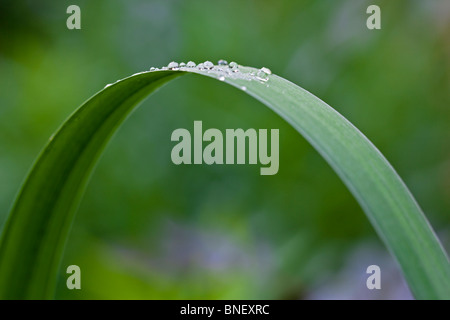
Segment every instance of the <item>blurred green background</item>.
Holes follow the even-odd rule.
[[[409,299],[410,294],[396,265],[378,238],[358,204],[328,165],[300,135],[272,111],[239,91],[211,80],[189,74],[161,89],[132,114],[109,144],[92,177],[76,217],[63,260],[57,294],[57,299],[213,299],[348,299]],[[4,223],[13,200],[29,168],[49,137],[78,106],[109,83],[153,66],[160,67],[172,61],[201,61],[224,59],[256,67],[268,67],[275,73],[307,89],[335,108],[366,134],[395,167],[424,210],[448,251],[450,247],[450,2],[446,0],[412,1],[180,1],[107,0],[85,1],[23,1],[1,0],[0,5],[0,227]],[[170,160],[172,130],[179,128],[193,129],[193,120],[203,120],[203,128],[276,128],[280,130],[280,170],[275,176],[259,176],[259,165],[213,166],[202,165],[176,166]],[[382,272],[382,290],[369,291],[366,287],[366,267],[371,264],[380,265]],[[82,290],[67,290],[65,268],[72,263],[81,267]],[[382,14],[382,30],[366,29],[366,8],[371,4],[380,5]],[[81,30],[68,30],[66,9],[71,3],[81,7]]]

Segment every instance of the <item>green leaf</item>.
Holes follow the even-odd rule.
[[[126,117],[144,98],[164,84],[177,77],[189,73],[194,73],[215,78],[239,88],[265,104],[286,120],[308,140],[335,170],[360,204],[379,235],[398,262],[415,297],[421,299],[450,299],[450,264],[447,255],[415,200],[393,168],[371,142],[347,120],[324,102],[298,86],[276,75],[266,75],[253,68],[217,66],[212,69],[182,68],[178,70],[161,70],[140,73],[124,79],[102,90],[81,106],[62,126],[50,140],[34,165],[17,198],[4,229],[0,244],[0,299],[43,299],[53,297],[56,278],[62,254],[75,211],[94,165],[111,136]]]

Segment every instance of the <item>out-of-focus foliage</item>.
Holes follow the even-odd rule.
[[[270,298],[345,297],[360,289],[367,298],[404,297],[408,294],[389,289],[389,283],[399,283],[396,272],[381,294],[365,290],[365,269],[370,263],[389,270],[391,263],[359,206],[334,173],[311,147],[285,122],[266,108],[232,88],[214,85],[211,80],[182,78],[153,96],[153,108],[144,104],[132,115],[112,141],[94,173],[76,218],[63,262],[57,298]],[[376,1],[382,9],[382,30],[369,31],[366,27],[368,1],[100,1],[7,1],[0,2],[0,225],[4,222],[13,198],[38,152],[58,126],[78,105],[105,85],[129,74],[175,61],[234,60],[244,65],[264,66],[307,89],[331,104],[366,134],[392,163],[413,193],[447,247],[450,243],[450,130],[450,46],[450,7],[448,1]],[[276,176],[260,176],[258,166],[175,166],[170,159],[172,130],[183,127],[192,130],[193,120],[202,120],[205,128],[280,128],[280,170]],[[65,266],[78,264],[82,271],[82,291],[68,291],[65,286]],[[66,8],[71,4],[79,4],[82,14],[82,30],[66,29]],[[50,82],[52,90],[42,84]]]

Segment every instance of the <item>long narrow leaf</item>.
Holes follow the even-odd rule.
[[[33,167],[20,192],[3,231],[0,246],[0,298],[13,299],[39,299],[52,297],[59,265],[64,247],[73,217],[90,174],[100,154],[111,136],[126,117],[145,97],[170,80],[187,73],[194,73],[215,78],[239,88],[259,100],[279,114],[304,136],[328,162],[341,178],[360,204],[379,235],[398,262],[415,297],[422,299],[450,299],[450,263],[446,254],[421,210],[403,182],[388,162],[366,137],[348,121],[324,102],[296,85],[282,78],[247,67],[218,66],[210,69],[186,68],[141,73],[122,80],[102,90],[81,106],[62,126],[50,140]]]

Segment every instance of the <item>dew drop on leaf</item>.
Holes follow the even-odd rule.
[[[204,67],[207,69],[211,69],[215,66],[214,65],[211,61],[205,61],[204,63]]]
[[[268,75],[272,73],[271,72],[268,68],[262,68],[257,72],[256,76],[258,81],[259,80],[262,84],[263,83],[269,80]]]
[[[167,65],[167,68],[171,69],[178,68],[178,62],[173,61]]]
[[[262,70],[261,71],[267,74],[267,75],[271,75],[272,73],[270,69],[265,67],[264,67],[260,69]]]

